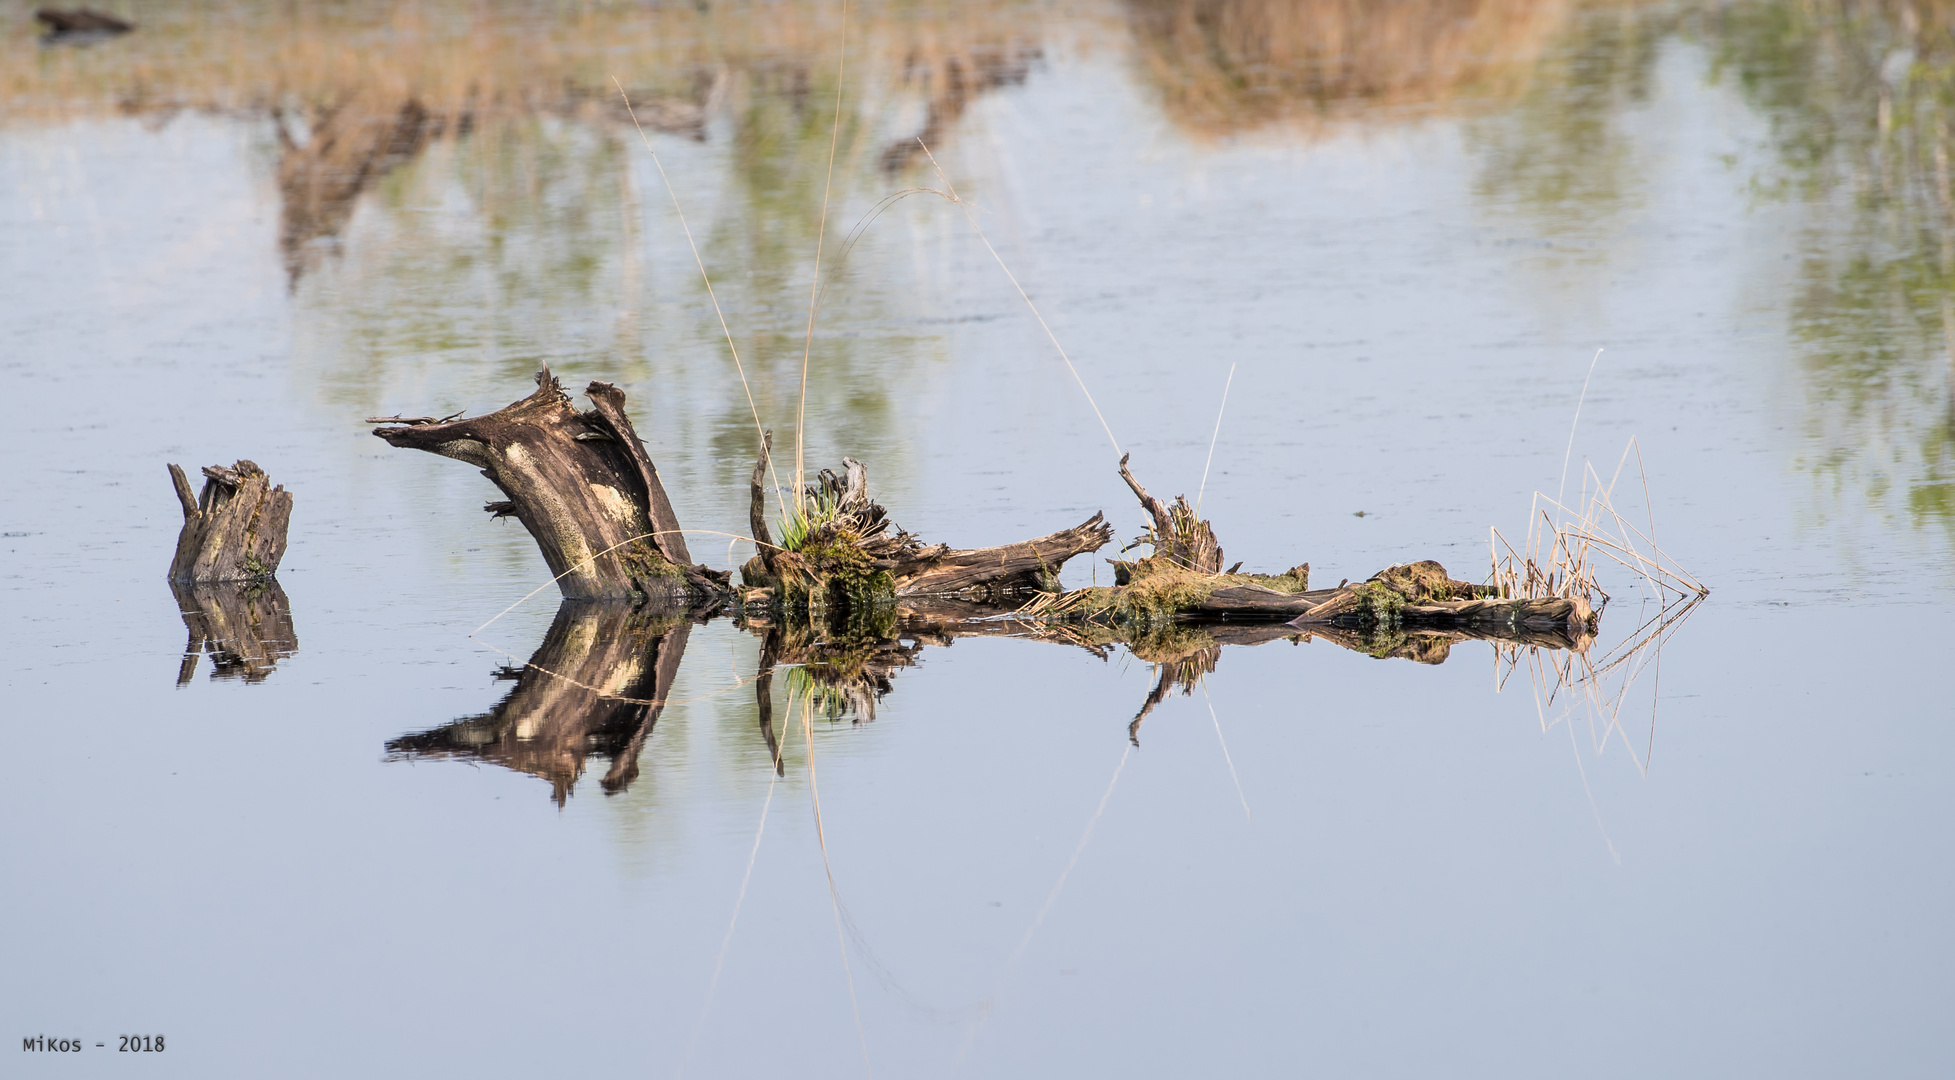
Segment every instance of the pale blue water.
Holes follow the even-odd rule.
[[[1938,313],[1813,310],[1807,268],[1856,255],[1849,199],[1763,199],[1772,118],[1711,67],[1719,42],[1664,29],[1643,95],[1610,106],[1610,192],[1534,198],[1501,165],[1558,152],[1519,106],[1423,117],[1365,109],[1326,129],[1205,141],[1170,125],[1119,50],[1050,46],[1025,83],[976,100],[939,157],[1071,355],[1113,433],[1156,494],[1196,493],[1230,365],[1235,372],[1202,504],[1233,559],[1275,572],[1307,558],[1328,583],[1418,557],[1481,576],[1489,525],[1520,536],[1534,490],[1554,491],[1586,372],[1569,488],[1639,440],[1662,546],[1714,589],[1633,685],[1619,732],[1535,701],[1525,668],[1498,692],[1491,649],[1463,643],[1441,667],[1370,659],[1323,642],[1231,649],[1192,696],[1174,695],[1126,738],[1155,673],[1144,661],[1033,642],[975,638],[923,651],[866,724],[785,721],[786,777],[774,780],[753,703],[757,640],[722,620],[693,628],[679,682],[624,794],[604,796],[595,758],[561,809],[540,778],[485,763],[384,761],[388,740],[490,711],[552,620],[551,591],[467,635],[548,577],[526,533],[480,513],[490,486],[458,464],[392,450],[366,434],[365,415],[491,409],[523,394],[540,359],[572,385],[618,380],[687,525],[743,532],[753,420],[652,163],[628,133],[547,120],[533,137],[568,163],[515,214],[480,215],[467,194],[497,166],[443,141],[364,196],[337,250],[287,290],[269,128],[226,115],[0,125],[0,356],[14,404],[0,438],[6,673],[0,1036],[78,1037],[83,1054],[15,1056],[7,1075],[108,1075],[118,1034],[167,1033],[168,1050],[128,1067],[179,1076],[614,1070],[663,1075],[875,1075],[1945,1076],[1951,939],[1947,693],[1932,656],[1950,620],[1949,523],[1932,504],[1943,342],[1907,345]],[[821,319],[808,421],[812,462],[858,456],[899,523],[968,547],[1055,530],[1104,508],[1127,537],[1142,523],[1094,411],[961,214],[919,197],[871,229]],[[179,518],[163,467],[253,458],[297,495],[283,582],[301,647],[260,684],[176,676],[185,631],[163,577]],[[753,210],[726,193],[736,119],[717,114],[704,141],[654,136],[737,330],[762,418],[789,431],[808,281],[804,251],[749,285],[735,243]],[[1846,405],[1814,325],[1898,354],[1873,406]],[[857,170],[832,213],[846,228],[899,179]],[[1596,656],[1643,621],[1621,575]],[[698,538],[694,555],[727,566],[725,542]]]

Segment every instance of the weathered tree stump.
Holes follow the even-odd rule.
[[[514,516],[530,531],[566,598],[578,599],[635,599],[669,604],[723,595],[729,575],[692,563],[676,514],[654,466],[624,410],[625,394],[611,383],[592,382],[585,391],[595,408],[579,412],[546,367],[537,375],[537,391],[490,415],[472,418],[372,418],[374,434],[394,446],[422,450],[476,465],[508,498],[484,505],[493,518]]]
[[[1144,542],[1152,545],[1156,557],[1165,559],[1180,567],[1202,574],[1219,574],[1223,566],[1223,552],[1208,522],[1198,518],[1183,496],[1179,496],[1171,506],[1146,492],[1128,468],[1129,455],[1123,455],[1119,465],[1120,474],[1150,515],[1151,522],[1145,534],[1129,548]]]
[[[638,759],[662,712],[682,660],[691,625],[689,615],[648,611],[614,603],[563,602],[541,646],[516,676],[516,687],[488,714],[387,742],[389,761],[431,758],[460,758],[486,761],[541,777],[551,783],[553,800],[564,805],[592,755],[610,759],[609,768],[599,783],[607,795],[625,791],[639,773]]]
[[[261,682],[271,674],[278,661],[295,653],[299,649],[287,596],[275,579],[250,582],[171,583],[171,588],[189,636],[176,684],[186,686],[194,676],[201,656],[209,655],[214,679],[238,679],[247,683]]]
[[[1035,590],[1056,591],[1059,569],[1073,556],[1097,550],[1112,538],[1112,530],[1098,512],[1078,526],[1026,541],[977,549],[952,549],[946,544],[928,544],[894,525],[886,510],[867,495],[867,467],[852,458],[844,459],[843,475],[824,469],[802,494],[795,524],[775,545],[767,527],[765,477],[771,438],[767,433],[751,478],[750,519],[760,551],[741,571],[747,586],[776,594],[771,598],[792,606],[860,606],[898,597],[998,598]]]
[[[292,496],[281,487],[272,487],[265,472],[249,460],[238,460],[233,467],[209,466],[201,470],[207,479],[200,496],[193,496],[184,470],[175,463],[168,466],[185,518],[168,577],[175,583],[260,580],[274,575],[286,548]]]

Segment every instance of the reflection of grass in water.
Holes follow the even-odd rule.
[[[1813,213],[1802,237],[1801,287],[1792,300],[1792,330],[1804,347],[1809,437],[1818,452],[1800,463],[1832,500],[1856,491],[1862,505],[1925,525],[1937,521],[1955,538],[1955,201],[1951,201],[1951,127],[1955,125],[1955,4],[1860,1],[1833,6],[1742,3],[1703,23],[1718,72],[1768,119],[1778,173],[1756,187],[1761,197],[1801,200]]]
[[[809,703],[815,716],[835,722],[848,715],[852,704],[849,696],[837,687],[821,681],[806,667],[792,667],[783,672],[784,685],[791,702],[798,701]]]
[[[1675,26],[1674,13],[1659,6],[1631,4],[1598,4],[1574,9],[1544,45],[1528,86],[1501,115],[1477,119],[1466,131],[1480,161],[1475,194],[1492,205],[1518,210],[1555,232],[1592,232],[1636,204],[1641,171],[1634,167],[1635,149],[1620,121],[1620,113],[1650,98],[1660,46]]]
[[[1202,137],[1233,133],[1271,124],[1311,124],[1354,105],[1439,106],[1475,99],[1507,101],[1527,85],[1532,64],[1568,5],[1567,0],[1405,0],[1384,4],[1347,0],[1129,0],[1127,7],[1139,42],[1141,71],[1158,89],[1169,117]]]
[[[436,115],[527,113],[587,102],[623,118],[608,90],[612,74],[652,96],[689,96],[702,69],[775,67],[791,71],[802,59],[831,52],[839,30],[838,9],[826,4],[592,5],[427,0],[389,5],[273,5],[205,0],[134,0],[116,6],[138,24],[138,30],[101,48],[41,50],[28,20],[8,20],[12,32],[0,41],[0,93],[13,120],[177,108],[238,111],[341,105],[359,94],[396,101],[414,98]],[[979,43],[1016,39],[1036,30],[1037,12],[1024,2],[993,0],[978,3],[869,5],[850,14],[852,50],[873,62],[861,70],[904,82],[937,77]]]
[[[303,282],[354,218],[356,202],[368,216],[358,260],[300,299],[323,317],[301,325],[302,347],[332,358],[333,400],[372,410],[399,360],[488,363],[514,379],[544,360],[567,369],[599,350],[614,355],[609,377],[691,379],[700,350],[717,347],[718,329],[694,310],[698,279],[653,275],[664,233],[644,238],[632,157],[617,144],[631,130],[608,76],[620,75],[651,128],[694,134],[714,115],[731,121],[725,194],[707,232],[708,254],[756,367],[758,405],[771,418],[793,410],[805,266],[821,209],[818,163],[827,157],[838,23],[832,4],[750,5],[561,8],[529,4],[410,3],[386,9],[135,3],[127,8],[140,30],[103,48],[42,50],[26,29],[1,41],[0,86],[7,124],[121,113],[164,118],[180,108],[278,118],[282,240],[293,280]],[[1036,50],[1037,19],[1025,3],[875,5],[850,15],[851,58],[839,164],[883,187],[880,147],[920,97],[935,116],[956,113],[972,92],[972,73]],[[899,355],[911,361],[941,354],[944,341],[880,307],[891,295],[872,289],[849,300],[887,342],[874,350],[830,336],[815,344],[809,426],[877,433],[894,422],[902,371],[863,371],[863,358]],[[727,455],[746,454],[745,402],[731,400],[684,437]]]

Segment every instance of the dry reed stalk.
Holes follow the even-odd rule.
[[[1597,609],[1610,598],[1597,581],[1598,558],[1614,562],[1634,572],[1657,600],[1707,594],[1709,590],[1653,542],[1653,509],[1648,533],[1626,518],[1613,503],[1613,492],[1633,452],[1648,506],[1648,481],[1636,439],[1630,438],[1615,474],[1605,485],[1590,463],[1584,463],[1584,503],[1579,514],[1541,492],[1535,492],[1527,540],[1520,552],[1496,529],[1490,529],[1491,574],[1488,581],[1505,597],[1520,599],[1564,598],[1578,595]]]

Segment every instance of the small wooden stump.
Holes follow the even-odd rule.
[[[168,467],[185,517],[168,577],[174,583],[250,581],[273,577],[286,548],[292,496],[281,487],[272,487],[265,472],[249,460],[238,460],[233,467],[209,466],[201,470],[207,479],[201,495],[193,497],[184,469],[172,463]]]

